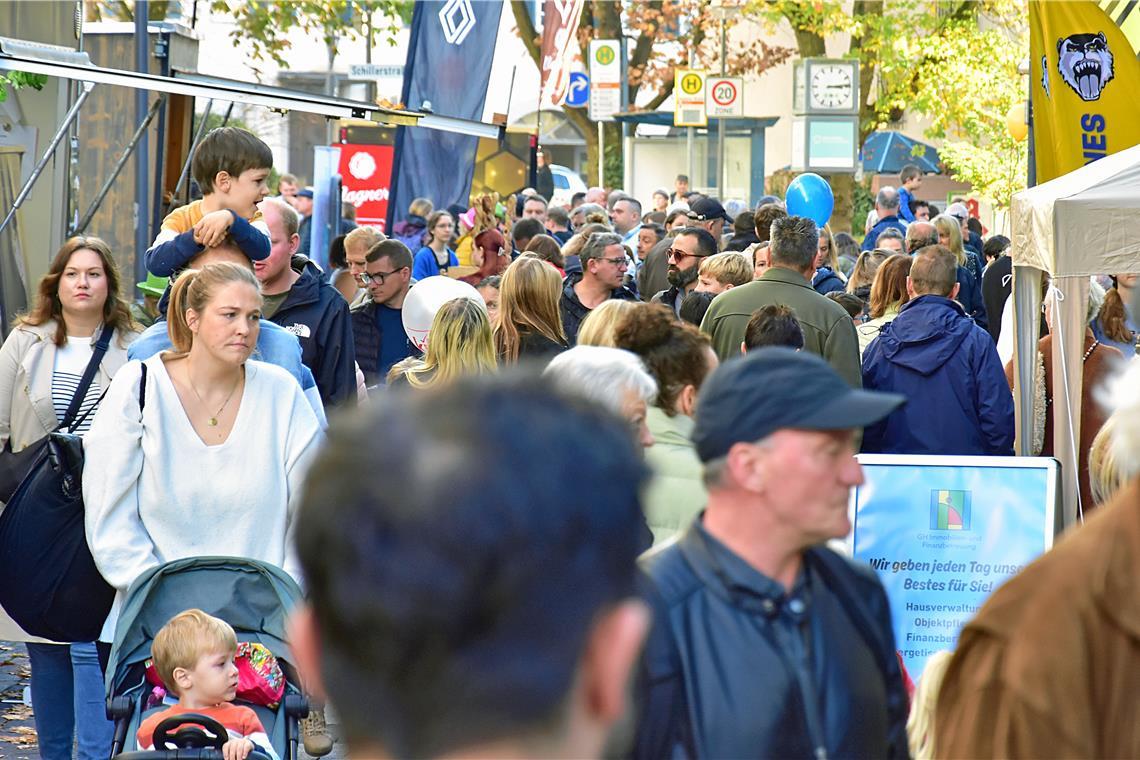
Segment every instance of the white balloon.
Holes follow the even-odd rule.
[[[420,279],[408,292],[402,307],[402,323],[409,340],[421,351],[426,350],[431,324],[440,308],[447,302],[457,298],[466,298],[479,304],[486,310],[485,303],[475,287],[465,282],[441,275]]]

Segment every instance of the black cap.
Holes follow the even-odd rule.
[[[707,221],[719,218],[731,222],[731,218],[727,214],[721,203],[716,199],[702,196],[690,203],[690,210],[688,214],[688,218],[695,221]]]
[[[734,443],[758,441],[781,429],[815,430],[820,431],[856,429],[879,421],[906,401],[902,395],[852,389],[822,358],[810,353],[781,347],[764,347],[750,352],[742,358],[726,361],[704,383],[700,393],[692,437],[700,459],[705,462],[725,456]]]

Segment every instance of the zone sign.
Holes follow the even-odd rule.
[[[718,78],[709,78],[708,83],[707,111],[710,116],[723,117],[743,116],[743,93],[742,78],[736,77],[720,77]]]

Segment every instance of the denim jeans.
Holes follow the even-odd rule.
[[[31,691],[40,755],[44,760],[68,760],[72,759],[73,739],[78,738],[78,759],[83,760],[104,760],[109,754],[113,733],[113,723],[106,719],[103,672],[107,651],[100,652],[95,643],[57,644],[27,643],[32,673]]]

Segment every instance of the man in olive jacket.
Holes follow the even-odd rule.
[[[858,389],[862,384],[857,335],[849,315],[839,304],[817,293],[810,285],[814,259],[818,251],[818,229],[812,220],[802,217],[790,216],[773,221],[770,245],[770,267],[760,279],[725,292],[712,301],[700,328],[711,337],[713,347],[721,361],[739,356],[746,328],[753,311],[768,305],[779,304],[792,308],[803,329],[806,350],[824,358],[849,385]]]

